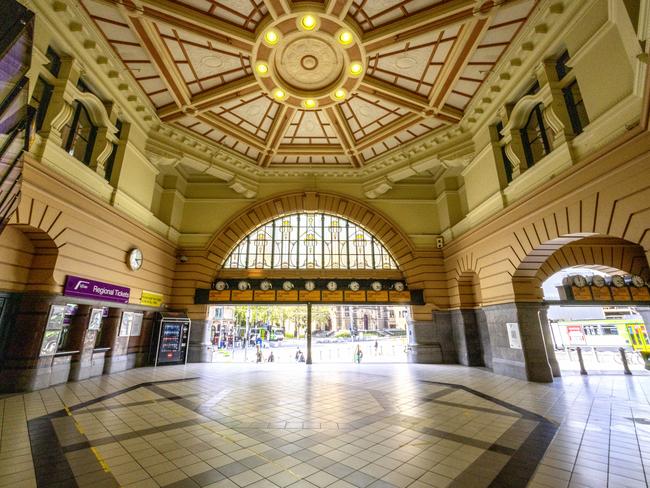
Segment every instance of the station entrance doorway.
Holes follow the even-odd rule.
[[[410,313],[410,305],[354,305],[298,304],[290,305],[268,304],[220,304],[209,306],[208,316],[211,326],[212,348],[212,362],[317,363],[371,363],[406,362],[407,323]]]
[[[647,309],[648,289],[644,279],[624,274],[609,274],[590,268],[575,267],[562,270],[549,277],[543,284],[544,298],[548,305],[547,316],[553,351],[562,374],[625,374],[625,363],[633,374],[650,374],[646,367],[646,357],[650,356],[650,341],[642,312]]]

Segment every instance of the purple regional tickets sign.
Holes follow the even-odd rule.
[[[64,295],[68,296],[92,299],[122,303],[128,303],[130,295],[130,288],[120,286],[84,278],[76,276],[68,275],[66,281],[64,291]]]

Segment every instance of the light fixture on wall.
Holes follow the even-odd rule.
[[[188,262],[189,258],[185,255],[180,255],[179,254],[178,259],[181,263],[185,263]]]

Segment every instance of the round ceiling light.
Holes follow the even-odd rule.
[[[340,88],[335,90],[332,94],[332,98],[337,101],[344,101],[347,95],[347,91],[343,88]]]
[[[350,74],[355,77],[360,75],[363,71],[363,66],[361,62],[355,61],[350,64],[349,69]]]
[[[317,107],[317,103],[316,100],[312,99],[305,99],[302,103],[303,107],[307,109],[313,109]]]
[[[265,32],[263,40],[268,46],[271,46],[276,45],[280,38],[280,35],[278,31],[274,29],[269,29],[269,30]]]
[[[282,100],[286,99],[287,95],[287,93],[283,90],[279,88],[275,88],[277,89],[273,90],[273,97],[277,100]]]
[[[256,64],[256,70],[259,75],[263,76],[267,76],[269,73],[269,65],[265,62],[261,62],[261,61]]]
[[[317,24],[317,19],[314,15],[308,14],[307,14],[300,19],[300,26],[305,30],[309,30],[307,31],[313,30],[316,28]]]
[[[346,30],[343,30],[338,34],[337,39],[340,44],[344,46],[347,46],[353,43],[354,39],[354,38],[351,32]]]

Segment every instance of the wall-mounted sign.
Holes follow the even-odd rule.
[[[129,336],[131,328],[133,321],[133,312],[123,312],[122,316],[118,335],[121,337]]]
[[[627,287],[612,287],[611,289],[613,300],[618,301],[631,301],[630,289]]]
[[[52,305],[50,308],[50,312],[48,318],[46,329],[53,330],[60,330],[63,326],[66,313],[66,305]]]
[[[231,293],[231,299],[234,301],[245,301],[252,302],[253,300],[253,291],[251,290],[233,290]]]
[[[644,301],[650,301],[650,290],[646,287],[639,287],[641,288],[634,287],[630,287],[631,295],[632,293],[632,298],[633,300]]]
[[[389,300],[389,296],[388,291],[368,291],[367,294],[367,301],[370,302],[388,302]]]
[[[278,290],[277,293],[276,297],[277,301],[282,302],[294,302],[298,301],[298,290],[288,290],[290,291],[282,290]]]
[[[143,313],[132,313],[133,316],[131,326],[129,333],[129,336],[140,336],[142,327],[143,319]]]
[[[522,349],[521,340],[518,323],[506,323],[507,330],[510,348],[517,349]]]
[[[99,330],[101,326],[101,322],[103,314],[103,308],[93,308],[91,311],[90,318],[88,326],[88,330]]]
[[[325,302],[343,302],[343,292],[341,291],[333,291],[326,290],[322,291],[322,301]]]
[[[593,299],[597,301],[611,301],[612,297],[611,298],[610,288],[606,286],[599,287],[595,286],[592,289]]]
[[[66,281],[63,295],[81,298],[114,302],[119,303],[128,303],[130,296],[130,289],[122,286],[97,281],[76,276],[68,275]]]
[[[275,291],[271,290],[256,290],[255,289],[253,298],[255,302],[260,301],[264,301],[271,302],[275,301],[276,297]]]
[[[366,300],[366,292],[364,291],[347,291],[347,289],[344,293],[344,298],[346,302],[365,302]]]
[[[163,302],[163,295],[158,293],[143,290],[141,296],[140,303],[143,305],[155,307],[160,307]]]
[[[329,303],[333,304],[340,303],[407,304],[420,305],[424,303],[422,290],[389,291],[385,290],[378,291],[368,290],[307,290],[303,289],[295,290],[229,290],[195,289],[195,304],[222,303],[304,303],[308,302],[317,303]]]
[[[300,290],[299,295],[299,300],[302,302],[316,302],[321,301],[321,292],[317,290],[307,291],[309,290]]]
[[[590,287],[586,286],[583,287],[571,286],[571,290],[574,300],[583,301],[591,301],[593,300],[591,292]]]

